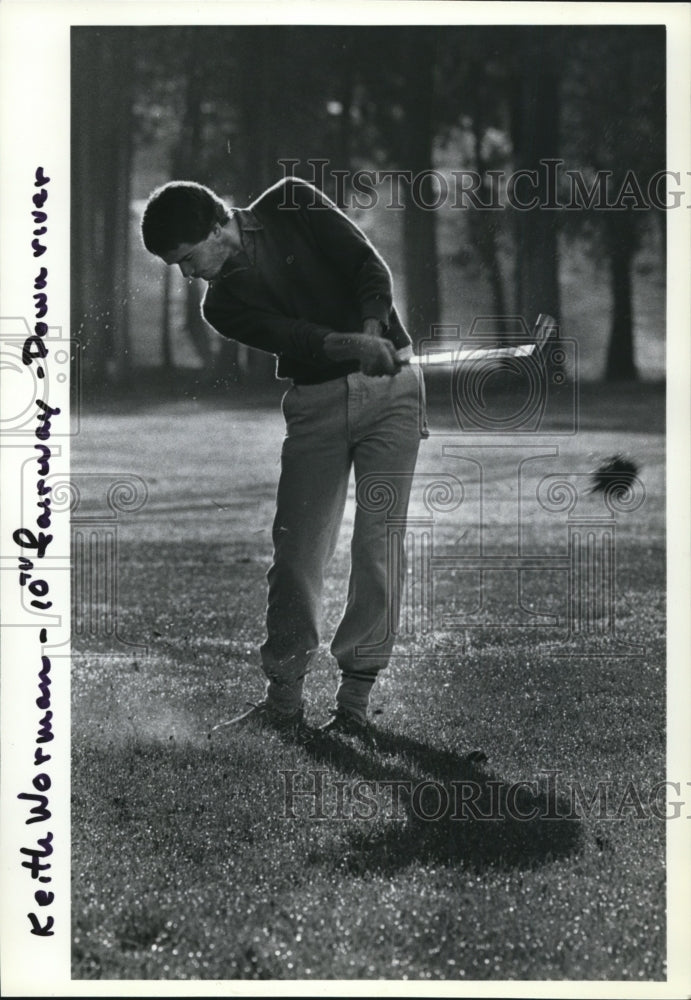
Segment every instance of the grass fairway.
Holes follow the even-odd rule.
[[[665,827],[648,795],[665,776],[665,678],[664,397],[660,388],[615,391],[584,387],[576,435],[560,436],[564,415],[552,415],[541,434],[480,441],[444,423],[444,398],[430,405],[434,435],[423,445],[412,503],[411,582],[396,656],[372,695],[380,737],[374,747],[352,739],[297,747],[274,736],[245,731],[219,743],[206,739],[209,728],[262,694],[256,647],[263,635],[264,586],[282,427],[279,409],[229,404],[224,410],[189,401],[85,416],[73,459],[74,471],[139,474],[148,484],[148,501],[138,513],[120,514],[118,528],[118,634],[130,647],[98,634],[77,641],[73,672],[73,977],[80,979],[161,979],[658,980],[665,977]],[[616,520],[616,568],[610,585],[615,635],[605,606],[595,608],[586,635],[569,634],[569,516],[596,527]],[[337,677],[327,646],[344,600],[353,497],[325,591],[323,646],[307,682],[310,722],[326,720]],[[645,495],[638,507],[613,514],[586,487],[585,474],[605,457],[624,449],[639,460]],[[449,559],[434,572],[431,613],[422,616],[417,571],[420,540],[431,519],[422,485],[440,475],[460,480],[464,500],[434,513],[434,553]],[[580,498],[571,512],[536,500],[543,477],[571,477]],[[521,571],[464,568],[462,557],[529,558]],[[398,804],[385,782],[401,782]],[[478,747],[488,755],[485,763],[468,757]]]

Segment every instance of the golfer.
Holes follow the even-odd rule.
[[[277,356],[277,377],[291,381],[281,403],[286,425],[273,531],[273,561],[269,571],[265,639],[259,651],[267,684],[263,701],[215,729],[254,723],[296,733],[304,729],[303,682],[319,644],[321,605],[325,569],[333,553],[343,517],[351,468],[357,481],[388,502],[358,502],[351,543],[351,568],[346,606],[330,646],[341,673],[331,719],[321,730],[358,734],[368,731],[368,701],[376,677],[389,661],[397,627],[404,565],[388,566],[386,518],[404,523],[421,436],[425,438],[424,391],[418,370],[401,362],[412,354],[412,343],[393,304],[391,272],[363,232],[319,190],[298,178],[287,177],[267,190],[246,208],[228,208],[212,190],[192,182],[172,182],[152,192],[142,218],[142,234],[146,249],[187,276],[209,282],[202,306],[204,317],[221,335]]]

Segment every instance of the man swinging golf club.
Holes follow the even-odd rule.
[[[393,505],[381,510],[358,504],[351,543],[351,565],[347,602],[330,647],[341,671],[332,717],[322,730],[354,734],[367,732],[369,695],[379,672],[387,666],[395,636],[404,566],[396,567],[397,580],[388,579],[385,518],[405,519],[421,436],[426,436],[422,378],[417,367],[400,363],[412,354],[411,341],[393,304],[391,272],[363,232],[322,193],[303,180],[288,177],[267,190],[247,208],[228,208],[212,190],[192,182],[171,182],[151,193],[141,223],[145,247],[187,277],[203,278],[209,283],[202,307],[205,318],[221,335],[277,356],[277,376],[291,381],[282,403],[286,425],[273,529],[273,561],[269,571],[265,639],[259,652],[267,681],[264,699],[248,711],[214,728],[215,733],[252,723],[298,734],[304,726],[303,683],[319,643],[319,624],[325,568],[334,551],[343,515],[351,467],[357,483],[369,475],[390,483]]]

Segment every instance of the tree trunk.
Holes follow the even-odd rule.
[[[106,319],[107,303],[99,298],[103,291],[105,255],[103,205],[100,190],[101,181],[100,155],[104,117],[100,108],[101,77],[99,71],[105,42],[101,33],[82,29],[72,29],[72,115],[71,148],[73,194],[71,201],[71,332],[80,349],[84,384],[89,389],[102,385],[108,378],[108,361],[113,351]]]
[[[125,381],[131,369],[128,305],[129,287],[129,246],[131,157],[132,153],[131,84],[133,73],[133,37],[130,29],[78,29],[73,29],[72,72],[73,115],[72,120],[72,173],[73,187],[71,229],[71,320],[73,335],[82,346],[83,374],[86,388],[97,388],[109,379]]]
[[[274,106],[276,101],[282,101],[285,90],[289,85],[290,73],[285,72],[285,28],[271,28],[254,26],[241,29],[237,39],[237,63],[235,79],[240,98],[240,119],[239,141],[242,147],[239,173],[233,194],[241,205],[253,200],[267,187],[283,176],[278,159],[292,156],[291,148],[283,146],[282,137],[272,123],[280,117]],[[247,382],[260,384],[272,381],[275,373],[275,358],[263,352],[249,348],[241,366],[237,345],[226,344],[220,357],[227,362],[233,352],[233,376]]]
[[[518,198],[524,205],[537,198],[536,206],[528,209],[516,209],[516,309],[530,329],[539,313],[548,313],[558,320],[560,313],[558,270],[557,210],[546,207],[551,201],[547,170],[542,161],[558,156],[559,78],[553,54],[543,41],[540,30],[532,27],[520,33],[517,46],[515,102],[512,126],[515,155],[514,169],[537,171],[537,184],[518,185],[516,192]]]
[[[344,29],[344,48],[339,69],[340,77],[340,96],[341,110],[338,133],[338,156],[340,163],[336,165],[342,170],[350,170],[352,162],[352,115],[355,79],[354,65],[358,42],[357,29],[350,27]],[[338,190],[331,193],[340,209],[345,210],[348,198],[343,185],[337,185]]]
[[[420,176],[433,168],[435,38],[433,29],[420,28],[406,47],[408,59],[403,98],[405,114],[404,168],[411,171],[415,185],[406,191],[403,232],[407,306],[407,318],[414,343],[432,336],[432,329],[439,321],[439,295],[436,238],[435,210],[424,205],[434,205],[434,188],[431,182],[419,183]]]
[[[498,250],[496,227],[496,213],[474,208],[470,210],[469,221],[471,235],[481,261],[486,270],[492,296],[494,314],[500,343],[505,326],[504,321],[508,311],[504,282]],[[473,132],[475,140],[475,158],[477,171],[482,180],[482,189],[487,191],[487,173],[489,166],[482,154],[482,139],[485,132],[484,115],[479,95],[481,87],[477,86],[474,91],[476,96],[473,119]],[[483,72],[483,68],[478,68],[475,77]]]
[[[631,208],[609,209],[602,213],[607,250],[609,257],[612,298],[612,314],[610,338],[605,369],[605,381],[637,380],[638,374],[634,357],[632,283],[632,263],[638,237],[638,220]],[[619,71],[613,96],[614,110],[618,120],[625,119],[631,105],[633,92],[632,75],[635,71],[631,51],[623,42],[619,49],[617,62]],[[623,148],[628,161],[634,161],[635,145],[628,136]],[[616,179],[623,182],[622,170],[619,175]]]
[[[612,298],[612,322],[608,347],[605,374],[606,381],[636,380],[638,376],[634,354],[632,300],[632,264],[634,248],[634,225],[631,210],[606,212],[605,224],[609,257]]]
[[[194,348],[202,363],[204,374],[204,381],[212,380],[215,361],[209,338],[209,330],[203,318],[201,311],[202,294],[199,281],[188,281],[186,287],[185,314],[185,325],[186,331]]]
[[[201,114],[203,54],[204,38],[197,29],[189,29],[187,33],[185,47],[187,58],[185,81],[183,122],[179,140],[173,154],[172,177],[191,178],[198,176],[198,158],[202,143],[202,123]],[[205,379],[210,380],[213,376],[214,357],[209,341],[209,330],[201,314],[201,293],[198,281],[186,281],[185,288],[184,329],[204,367]]]
[[[174,369],[174,362],[172,346],[170,312],[171,288],[171,271],[169,267],[165,267],[163,274],[163,300],[161,318],[161,347],[163,368],[166,373],[171,373]]]
[[[112,90],[111,109],[107,116],[110,145],[108,152],[113,168],[113,184],[112,197],[107,200],[106,233],[109,245],[106,257],[111,269],[110,292],[113,330],[116,380],[124,385],[131,376],[132,366],[129,319],[130,206],[132,154],[132,107],[133,53],[133,31],[128,28],[120,28],[115,36],[114,43],[107,48],[108,70],[106,78]]]

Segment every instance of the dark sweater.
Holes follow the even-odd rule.
[[[384,323],[385,333],[397,349],[412,344],[392,302],[392,280],[388,267],[361,230],[320,191],[299,178],[287,177],[266,191],[246,209],[235,209],[244,251],[229,258],[218,278],[209,283],[202,310],[207,321],[223,336],[278,356],[277,375],[301,383],[320,382],[353,372],[359,368],[359,361],[335,362],[324,356],[323,340],[330,332],[362,332],[364,319],[375,318]]]

